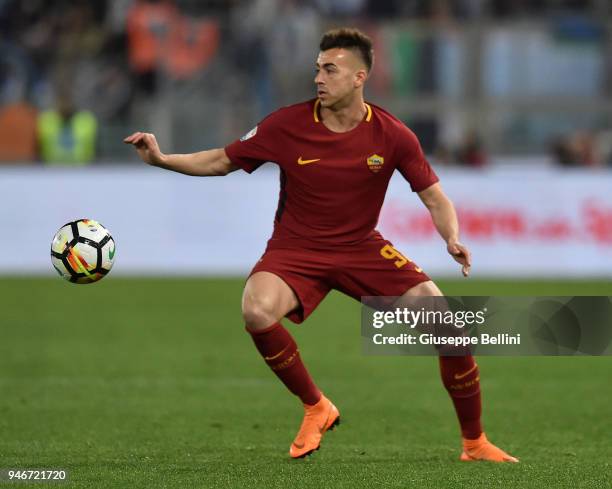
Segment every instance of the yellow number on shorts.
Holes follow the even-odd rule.
[[[396,259],[394,263],[397,268],[401,268],[412,261],[406,257],[400,252],[391,245],[388,244],[381,248],[380,253],[383,258],[393,260],[391,259]],[[415,266],[415,271],[420,272],[423,270]]]

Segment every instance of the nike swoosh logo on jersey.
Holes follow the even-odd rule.
[[[297,161],[298,164],[300,165],[304,165],[315,162],[320,161],[320,157],[319,159],[313,159],[303,160],[301,156],[300,156]]]
[[[459,380],[465,377],[475,370],[477,367],[477,365],[475,365],[467,371],[461,374],[455,374],[454,376],[455,380]]]

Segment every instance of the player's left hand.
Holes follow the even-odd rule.
[[[469,276],[471,265],[471,254],[466,246],[457,241],[450,241],[447,246],[447,250],[453,257],[455,261],[462,265],[462,273],[464,277]]]

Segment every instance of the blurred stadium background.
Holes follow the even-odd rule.
[[[0,0],[0,222],[0,467],[69,467],[76,487],[286,487],[288,481],[304,487],[406,487],[609,487],[611,366],[608,359],[482,358],[486,425],[498,442],[524,460],[519,469],[459,466],[453,415],[431,358],[378,358],[361,356],[357,304],[333,293],[303,328],[292,328],[316,378],[346,413],[347,425],[332,436],[312,463],[291,466],[283,455],[301,416],[254,352],[242,328],[239,309],[242,278],[261,255],[270,232],[278,193],[277,168],[270,163],[250,176],[238,171],[222,179],[194,179],[144,166],[121,140],[136,129],[155,132],[165,152],[187,152],[225,145],[240,136],[274,108],[314,96],[312,81],[319,37],[329,26],[359,26],[375,39],[375,69],[366,91],[367,99],[392,111],[414,129],[459,211],[463,237],[474,253],[473,277],[462,281],[421,205],[400,177],[393,179],[380,222],[380,230],[438,281],[446,293],[458,295],[612,295],[612,3],[607,0],[334,0],[84,1]],[[110,229],[117,243],[117,260],[111,275],[99,284],[83,288],[62,282],[50,265],[49,246],[54,232],[66,222],[83,217],[97,219]]]
[[[188,152],[229,144],[276,107],[313,97],[314,61],[321,32],[334,25],[350,24],[361,27],[375,39],[377,63],[367,89],[367,99],[391,110],[416,132],[460,212],[464,238],[475,250],[475,276],[612,277],[612,96],[612,4],[607,1],[391,1],[350,0],[310,1],[270,0],[236,1],[24,1],[1,1],[0,156],[0,190],[7,207],[0,224],[17,230],[0,255],[0,273],[51,273],[43,249],[57,226],[84,215],[100,220],[115,234],[120,251],[115,273],[244,274],[260,254],[271,229],[277,197],[277,169],[271,164],[250,177],[237,173],[223,179],[200,181],[143,167],[121,139],[137,129],[155,132],[165,152]],[[434,276],[455,276],[457,271],[447,259],[427,215],[399,179],[394,179],[379,226],[386,235]]]

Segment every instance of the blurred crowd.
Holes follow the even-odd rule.
[[[320,34],[329,26],[348,23],[362,27],[372,35],[377,46],[377,66],[370,87],[375,100],[392,103],[423,94],[453,97],[453,78],[439,74],[438,58],[452,61],[453,25],[474,20],[519,19],[570,13],[577,16],[611,16],[612,6],[608,0],[575,1],[564,0],[197,0],[0,0],[0,161],[85,164],[92,161],[122,158],[127,154],[121,143],[122,137],[136,128],[158,132],[161,141],[186,151],[227,142],[277,106],[312,97],[313,62]],[[400,112],[421,136],[426,150],[442,163],[482,167],[490,161],[486,141],[475,124],[448,141],[439,136],[441,125],[426,118],[410,120],[410,107]],[[553,143],[551,153],[561,165],[593,165],[611,162],[610,133],[583,131],[564,135]],[[380,27],[414,19],[444,26],[443,43],[401,32],[392,34]]]
[[[591,167],[612,166],[612,130],[593,131],[583,130],[579,130],[557,138],[553,142],[551,146],[551,151],[556,163],[562,166],[571,167],[575,167],[584,166]]]
[[[128,121],[139,98],[151,97],[156,93],[159,74],[166,73],[177,79],[189,78],[205,67],[216,51],[219,39],[219,25],[216,20],[200,19],[183,14],[174,3],[163,1],[90,0],[86,1],[19,0],[0,2],[0,21],[2,36],[0,47],[2,77],[0,81],[1,123],[0,160],[32,160],[38,157],[49,162],[87,162],[95,157],[99,128]]]

